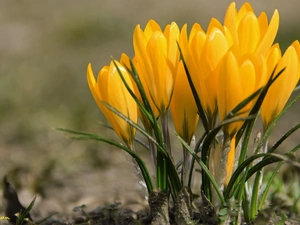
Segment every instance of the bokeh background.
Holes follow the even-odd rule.
[[[109,63],[111,56],[118,59],[122,51],[133,57],[132,36],[135,26],[140,23],[143,28],[149,19],[154,19],[163,27],[172,21],[177,22],[180,27],[187,22],[190,28],[194,22],[199,22],[205,28],[213,16],[222,21],[230,0],[177,0],[169,1],[153,0],[149,1],[127,0],[100,0],[96,1],[68,0],[53,0],[49,1],[33,0],[0,0],[0,179],[7,173],[19,192],[21,200],[26,206],[35,195],[39,196],[35,208],[37,216],[44,215],[51,211],[70,212],[74,206],[84,204],[95,206],[120,200],[132,205],[144,202],[143,193],[137,182],[130,165],[121,151],[99,143],[75,141],[71,140],[67,134],[57,131],[57,126],[96,133],[116,139],[114,133],[100,124],[107,123],[95,103],[89,91],[86,80],[86,66],[91,62],[96,75],[101,67]],[[300,0],[270,0],[268,1],[251,1],[257,15],[264,10],[270,19],[275,8],[280,11],[280,26],[277,40],[281,45],[283,50],[296,39],[300,39]],[[300,122],[299,102],[279,123],[270,140],[271,144],[292,126]],[[284,146],[289,149],[299,142],[299,131]],[[237,1],[237,6],[240,7],[244,1]]]

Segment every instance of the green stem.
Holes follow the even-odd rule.
[[[167,110],[164,112],[162,112],[161,117],[162,129],[164,141],[167,151],[167,152],[169,155],[169,156],[172,160],[174,162],[172,153],[171,148],[170,137],[169,133],[168,120],[168,112]]]
[[[256,217],[258,213],[258,206],[259,188],[261,176],[261,171],[257,171],[254,182],[253,187],[252,196],[250,206],[250,221],[253,221]]]
[[[167,172],[166,161],[164,155],[164,154],[159,151],[157,153],[157,164],[156,168],[157,180],[157,187],[165,193],[167,193]]]
[[[244,193],[243,198],[242,205],[244,217],[245,222],[248,222],[246,223],[250,222],[249,203],[247,196],[247,194],[246,196]],[[246,190],[244,190],[244,192],[245,194]]]

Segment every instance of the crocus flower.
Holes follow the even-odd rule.
[[[192,28],[188,39],[187,34],[187,26],[184,25],[181,32],[180,41],[180,46],[190,74],[203,108],[204,108],[210,121],[211,129],[214,124],[215,118],[217,111],[217,77],[218,79],[217,69],[221,60],[232,44],[231,36],[226,27],[223,27],[216,19],[212,19],[209,25],[207,32],[205,33],[199,24],[196,23]]]
[[[88,65],[87,70],[87,78],[89,87],[92,94],[98,106],[105,116],[109,121],[117,134],[129,147],[132,147],[133,141],[135,134],[135,128],[116,114],[106,107],[102,102],[105,102],[117,110],[133,122],[137,123],[138,118],[137,113],[137,105],[123,83],[115,65],[112,60],[109,66],[104,66],[100,71],[98,75],[97,81],[96,81],[93,73],[91,64]],[[130,76],[126,70],[119,62],[115,61],[129,87],[133,90],[133,85]]]
[[[261,13],[259,17],[255,15],[251,5],[245,2],[238,12],[234,3],[230,4],[227,10],[224,21],[224,25],[229,31],[233,42],[231,47],[222,60],[219,70],[217,98],[220,120],[223,121],[228,114],[240,103],[260,88],[266,84],[268,72],[266,58],[276,36],[279,24],[279,15],[276,9],[269,23],[265,12]],[[223,129],[224,133],[224,151],[226,148],[227,160],[226,169],[225,186],[228,183],[232,173],[235,161],[235,142],[236,134],[243,124],[243,120],[225,125]],[[255,98],[239,112],[238,118],[247,116],[254,104],[257,98]]]
[[[218,106],[220,119],[221,123],[234,108],[257,90],[264,85],[267,69],[266,60],[263,58],[259,61],[254,55],[249,53],[240,59],[236,57],[232,51],[229,51],[222,61],[219,72],[218,85]],[[226,125],[223,127],[224,135],[224,148],[229,148],[226,146],[230,146],[227,156],[227,172],[225,180],[225,186],[229,181],[233,170],[235,159],[235,135],[243,125],[243,121],[237,121]],[[238,112],[238,117],[244,117],[248,115],[256,100],[254,99]]]
[[[159,111],[161,113],[165,113],[169,105],[173,90],[179,57],[177,42],[179,35],[179,30],[177,25],[173,22],[167,25],[163,33],[158,24],[154,20],[150,20],[147,24],[144,31],[143,31],[138,24],[135,29],[133,41],[134,45],[135,57],[139,66],[140,70],[139,76],[143,76],[153,102]]]
[[[229,5],[226,13],[224,21],[224,26],[228,28],[232,36],[233,42],[233,50],[236,55],[241,56],[248,53],[253,53],[257,57],[265,56],[271,47],[276,36],[278,30],[279,22],[279,14],[277,10],[275,10],[269,24],[266,13],[262,12],[259,17],[255,15],[251,5],[247,2],[243,4],[239,11],[235,10],[237,9],[234,2]]]
[[[176,131],[180,137],[182,137],[189,145],[196,129],[199,117],[197,113],[197,107],[185,72],[182,61],[179,63],[176,79],[172,99],[170,104],[170,108],[175,127]]]
[[[150,104],[152,110],[156,119],[157,118],[159,117],[159,112],[152,99],[150,95],[148,87],[145,80],[144,76],[140,76],[140,74],[142,74],[142,72],[141,68],[136,58],[135,56],[132,60],[134,66],[137,72],[142,85],[145,92],[147,98]],[[148,132],[152,129],[150,122],[145,115],[141,112],[140,108],[138,108],[138,114],[144,126]],[[120,59],[120,63],[126,67],[130,69],[134,69],[130,67],[130,61],[129,57],[125,54],[122,54]],[[141,103],[143,104],[143,102],[140,94],[136,84],[133,82],[135,93],[135,94]]]
[[[278,78],[271,86],[268,91],[261,107],[261,114],[263,123],[265,128],[278,116],[284,107],[293,91],[299,80],[299,76],[300,72],[299,68],[300,66],[300,48],[299,41],[295,41],[291,46],[289,46],[282,57],[279,45],[274,45],[270,51],[268,58],[268,72],[270,75],[277,64],[274,76],[281,70],[285,69],[281,75]]]
[[[230,112],[240,103],[252,94],[261,87],[265,84],[267,69],[266,62],[263,58],[261,63],[253,55],[249,54],[240,59],[237,59],[233,52],[229,51],[224,58],[220,67],[219,73],[218,86],[218,106],[220,118],[220,121],[223,121]],[[238,122],[235,122],[225,125],[225,134],[229,137],[233,137],[238,131],[241,127],[243,123],[242,121]],[[240,117],[247,116],[250,110],[254,103],[254,101],[252,101],[239,112],[238,116]]]

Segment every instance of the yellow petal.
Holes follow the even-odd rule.
[[[237,12],[235,2],[232,2],[229,6],[227,10],[225,15],[224,22],[225,27],[227,27],[231,33],[232,37],[234,43],[238,43],[237,28],[237,20],[236,22]]]
[[[119,73],[113,63],[111,61],[110,68],[108,78],[108,82],[106,99],[103,99],[109,104],[137,124],[137,106],[135,102],[129,93],[120,77]],[[119,136],[126,142],[130,144],[133,142],[133,138],[135,133],[135,129],[124,120],[114,113],[110,111],[112,119],[111,123],[114,129]],[[117,62],[116,63],[122,74],[125,80],[131,89],[133,89],[132,83],[128,73],[122,65]],[[101,87],[105,90],[106,87]]]
[[[254,63],[257,63],[255,58],[253,58],[249,57],[248,59],[244,60],[240,66],[239,70],[241,83],[241,87],[243,91],[242,93],[241,100],[238,104],[242,101],[249,97],[255,90],[256,78],[257,74],[256,73],[256,69]],[[247,116],[253,104],[249,103],[248,105],[244,107],[241,111],[242,111],[246,112],[242,115],[244,116]]]
[[[199,68],[199,64],[201,61],[201,57],[204,45],[206,38],[206,34],[202,31],[198,31],[193,37],[190,43],[189,49],[190,49],[192,57],[197,66],[198,64],[197,68]],[[199,69],[198,74],[200,71]]]
[[[267,127],[279,114],[281,112],[297,84],[299,77],[298,73],[299,63],[296,49],[291,45],[286,51],[282,58],[279,59],[278,63],[278,67],[276,68],[275,75],[284,68],[286,69],[283,72],[278,78],[271,86],[268,91],[263,103],[261,107],[261,113],[263,122],[265,127]]]
[[[236,17],[238,24],[239,24],[242,19],[247,13],[252,12],[253,12],[253,9],[250,3],[249,2],[245,2],[240,9],[237,14],[237,17]]]
[[[214,18],[212,18],[210,22],[206,33],[209,34],[212,32],[212,29],[217,29],[223,32],[223,28],[224,29],[220,22],[216,19]]]
[[[254,66],[251,60],[247,59],[249,60],[245,60],[240,67],[241,83],[242,88],[245,96],[248,97],[249,95],[249,94],[253,93],[253,89],[255,85],[255,82],[256,74]]]
[[[221,60],[228,50],[229,48],[227,40],[222,31],[217,28],[213,28],[209,34],[207,35],[203,50],[201,59],[198,63],[202,62],[200,68],[203,86],[201,86],[202,91],[203,95],[201,99],[202,104],[206,112],[212,116],[217,109],[217,105],[216,101],[217,95],[217,88],[216,86],[218,74],[215,71]]]
[[[229,48],[226,37],[224,35],[222,31],[216,27],[211,29],[211,31],[206,38],[206,39],[202,53],[202,58],[201,56],[200,62],[201,62],[205,63],[201,67],[204,74],[203,75],[205,80],[209,75],[214,71],[218,64]]]
[[[238,29],[238,33],[240,49],[240,55],[243,55],[247,53],[253,53],[256,49],[258,42],[260,38],[260,30],[258,21],[254,13],[250,12],[249,11],[242,19],[239,25]]]
[[[239,63],[233,53],[230,50],[224,57],[221,63],[218,81],[218,88],[217,95],[219,114],[222,122],[228,114],[239,104],[252,94],[254,91],[256,80],[256,72],[255,63],[252,62],[251,57],[240,60],[239,59]],[[232,138],[241,127],[244,122],[234,122],[224,127],[224,131],[226,136]],[[238,113],[244,112],[238,116],[240,117],[247,116],[250,110],[253,105],[253,102],[251,102]]]
[[[165,92],[166,85],[168,81],[166,80],[167,62],[166,64],[167,52],[167,42],[165,36],[160,32],[154,32],[148,43],[147,48],[147,52],[149,56],[149,60],[152,66],[153,70],[152,76],[148,76],[146,79],[149,89],[150,93],[155,104],[160,110],[164,110],[168,107],[171,96],[167,96]]]
[[[167,70],[165,75],[166,77],[166,92],[168,96],[168,100],[167,98],[166,100],[170,101],[171,95],[173,91],[174,84],[177,71],[177,68],[179,60],[179,52],[177,43],[179,40],[180,31],[176,23],[172,22],[171,24],[167,25],[164,31],[164,35],[166,39],[167,43],[167,56],[166,60],[167,66]],[[169,105],[169,102],[166,104]]]
[[[131,69],[130,63],[130,59],[129,58],[126,54],[122,53],[120,59],[120,63],[124,68],[128,67],[127,68]]]
[[[167,56],[173,65],[177,65],[177,63],[179,59],[179,54],[177,42],[178,41],[180,32],[178,27],[176,23],[174,22],[170,23],[172,24],[167,25],[164,31],[164,35],[167,41],[168,51]]]
[[[107,76],[108,72],[108,66],[104,66],[99,72],[98,78],[96,83],[96,81],[92,70],[91,64],[89,64],[87,70],[87,78],[89,87],[91,92],[93,96],[95,101],[102,112],[106,118],[110,121],[111,121],[110,115],[108,114],[107,109],[102,102],[103,98],[99,90],[98,83],[98,81],[101,76],[100,74],[101,74],[105,73]]]
[[[298,58],[297,53],[294,47],[290,46],[286,51],[285,53],[279,62],[278,67],[275,72],[279,72],[281,69],[286,68],[282,75],[274,82],[274,89],[278,89],[277,90],[281,88],[282,92],[279,99],[278,104],[277,111],[281,112],[293,91],[299,79],[298,74]]]
[[[200,76],[198,64],[205,39],[205,34],[201,28],[199,24],[194,24],[194,25],[190,34],[190,44],[189,42],[187,34],[187,27],[185,24],[182,28],[179,41],[183,56],[193,83],[199,97],[202,95],[201,92],[202,90],[200,86],[201,82],[200,81]]]
[[[267,64],[268,70],[267,75],[268,73],[268,79],[270,78],[274,70],[277,65],[279,60],[281,57],[281,52],[280,48],[278,44],[276,44],[272,46],[272,47],[269,51],[267,55]]]
[[[268,20],[267,16],[265,12],[262,12],[258,18],[258,21],[260,29],[260,41],[261,41],[268,29]]]
[[[187,78],[185,72],[182,62],[181,61],[178,67],[178,72],[176,77],[176,81],[174,86],[174,90],[172,98],[170,105],[170,108],[176,132],[189,144],[196,129],[198,121],[197,109],[191,89]]]
[[[195,34],[199,32],[204,33],[205,33],[200,24],[196,23],[192,26],[191,32],[190,30],[189,40],[191,40],[194,36]],[[186,27],[185,28],[186,30]]]
[[[292,46],[294,47],[298,57],[298,76],[300,80],[300,45],[298,40],[297,40],[293,42]]]
[[[149,79],[151,78],[153,73],[152,68],[152,66],[149,59],[148,54],[146,50],[147,45],[147,41],[145,36],[138,24],[138,26],[135,28],[133,42],[134,45],[135,57],[140,69],[139,74],[140,77],[144,76],[144,79],[148,79],[146,78],[151,77],[147,80],[146,84],[149,85],[148,82],[153,82],[153,79]],[[153,83],[150,85],[154,85]]]
[[[91,63],[89,63],[87,69],[87,79],[90,90],[93,96],[95,101],[96,101],[99,106],[100,104],[100,99],[98,89],[96,88],[97,84],[94,76],[94,72],[93,74]]]
[[[218,98],[218,107],[220,116],[220,120],[223,121],[228,114],[237,104],[236,105],[237,100],[236,99],[242,94],[240,84],[239,68],[238,67],[237,61],[233,53],[231,51],[226,54],[226,55],[223,60],[221,65],[220,70],[218,81],[218,90],[217,94]]]
[[[151,38],[152,34],[156,31],[162,32],[162,31],[159,25],[156,21],[152,20],[149,20],[148,23],[147,23],[145,28],[144,31],[146,38],[147,41]]]
[[[261,40],[256,50],[256,56],[265,55],[266,55],[273,43],[277,34],[278,29],[279,25],[279,14],[277,10],[275,10],[269,25],[267,30]]]

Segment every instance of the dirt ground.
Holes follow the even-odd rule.
[[[87,63],[91,62],[95,72],[108,63],[111,55],[118,59],[123,51],[132,57],[132,33],[137,24],[144,26],[149,19],[155,19],[163,26],[175,20],[180,26],[187,22],[190,28],[195,21],[206,27],[211,17],[221,20],[230,1],[205,0],[171,1],[103,0],[99,1],[61,0],[46,1],[34,0],[5,1],[0,0],[0,178],[7,174],[19,193],[21,202],[27,206],[35,195],[37,200],[33,210],[33,218],[38,219],[55,211],[59,212],[63,215],[72,214],[72,208],[86,203],[88,211],[100,205],[113,203],[119,201],[136,211],[146,207],[145,192],[138,183],[131,166],[122,151],[100,143],[71,140],[67,134],[58,131],[54,128],[62,127],[95,133],[118,140],[113,132],[101,125],[107,123],[94,102],[88,88],[85,75]],[[275,8],[279,9],[281,21],[277,40],[284,48],[294,40],[300,38],[299,22],[300,18],[299,10],[300,4],[298,0],[283,1],[275,0],[271,1],[251,1],[257,15],[264,9],[270,18]],[[299,122],[300,102],[279,122],[270,140],[270,144],[274,143],[284,132]],[[299,143],[299,131],[283,146],[282,151],[290,149]],[[148,162],[147,153],[140,150]],[[0,216],[3,215],[3,208],[0,204]],[[245,1],[237,1],[239,7]],[[178,141],[174,140],[175,147]]]

